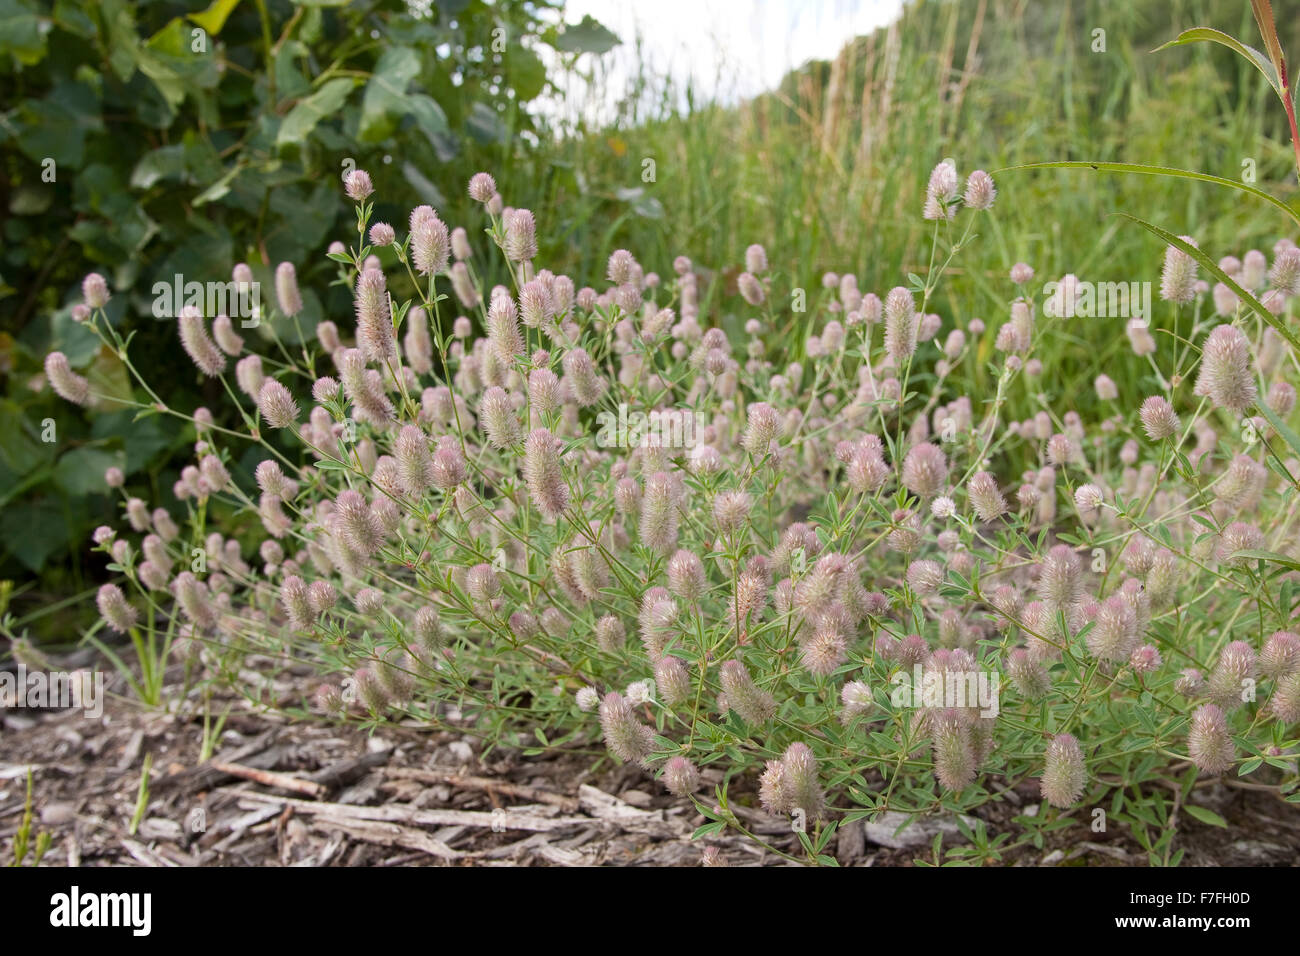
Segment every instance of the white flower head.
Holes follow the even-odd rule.
[[[642,704],[652,702],[654,698],[654,683],[649,680],[635,681],[628,685],[625,691],[625,696],[631,704]]]

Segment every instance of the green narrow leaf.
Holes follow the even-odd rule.
[[[1291,448],[1300,456],[1300,437],[1292,430],[1287,425],[1265,401],[1260,401],[1256,406],[1266,420]]]
[[[1268,58],[1258,50],[1221,31],[1210,28],[1201,27],[1184,31],[1177,38],[1162,45],[1151,52],[1159,52],[1171,47],[1200,42],[1213,42],[1233,50],[1248,60],[1263,74],[1279,97],[1285,102],[1285,96],[1278,72]]]
[[[1194,818],[1204,823],[1215,826],[1224,828],[1228,827],[1227,821],[1216,813],[1206,808],[1195,805],[1187,805],[1185,808],[1188,814]]]
[[[1300,563],[1276,552],[1260,549],[1245,549],[1233,552],[1233,557],[1244,557],[1250,559],[1262,560],[1281,565],[1295,571],[1300,571]]]
[[[1130,214],[1121,212],[1113,214],[1130,220],[1142,226],[1169,244],[1189,255],[1227,287],[1298,350],[1300,350],[1300,341],[1289,328],[1221,269],[1205,252],[1161,228]]]
[[[1062,169],[1088,169],[1101,172],[1118,172],[1186,179],[1211,183],[1236,189],[1247,193],[1272,205],[1289,216],[1300,226],[1300,214],[1285,203],[1265,191],[1238,181],[1178,168],[1124,163],[1075,161],[1060,161],[1026,164],[1002,168],[996,173],[1035,169],[1057,168]]]

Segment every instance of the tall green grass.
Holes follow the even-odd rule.
[[[659,115],[579,132],[558,145],[549,210],[566,218],[567,248],[554,250],[563,265],[590,275],[612,248],[624,245],[661,270],[680,252],[707,268],[735,270],[751,242],[788,252],[777,267],[811,291],[824,271],[854,271],[863,290],[883,291],[926,269],[921,257],[932,226],[919,217],[928,173],[940,159],[952,156],[963,176],[976,167],[994,171],[1000,191],[990,230],[961,255],[934,308],[950,327],[977,316],[990,319],[984,356],[1014,291],[1005,271],[1017,260],[1033,264],[1039,283],[1071,272],[1096,281],[1157,281],[1163,249],[1147,232],[1112,215],[1121,209],[1196,238],[1215,258],[1255,247],[1268,251],[1289,224],[1266,206],[1210,185],[1083,171],[996,171],[1024,164],[1056,160],[1093,160],[1175,166],[1238,179],[1251,159],[1258,184],[1295,203],[1295,179],[1284,120],[1264,79],[1231,52],[1208,48],[1148,52],[1190,26],[1211,25],[1251,39],[1256,33],[1248,5],[1227,2],[1043,3],[1026,0],[958,0],[910,3],[899,21],[869,37],[851,39],[832,63],[811,63],[789,75],[778,90],[734,109],[700,103],[681,113],[679,91],[644,77],[636,85],[638,110],[658,102]],[[1131,354],[1121,319],[1081,319],[1057,326],[1044,357],[1052,373],[1041,380],[1045,390],[1091,402],[1091,379],[1103,369],[1121,383],[1122,398],[1137,399],[1147,366]],[[1275,4],[1285,46],[1296,50],[1300,3]],[[660,216],[639,215],[619,194],[638,187],[663,210]],[[640,181],[644,158],[655,159],[656,182]],[[1105,52],[1093,52],[1097,28],[1105,30]],[[983,385],[984,369],[977,361],[968,371]],[[809,312],[808,322],[817,326],[829,317]]]

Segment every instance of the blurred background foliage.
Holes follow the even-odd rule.
[[[177,346],[172,322],[152,317],[154,282],[227,280],[235,262],[248,262],[268,293],[276,263],[293,261],[306,294],[306,320],[348,318],[352,303],[323,250],[356,229],[339,181],[351,162],[375,178],[377,218],[402,227],[412,205],[428,201],[453,225],[478,223],[463,185],[477,169],[492,171],[507,203],[536,211],[542,265],[597,285],[610,250],[624,246],[661,275],[683,253],[716,278],[709,301],[726,313],[737,305],[726,293],[748,243],[761,242],[788,283],[816,289],[822,271],[856,271],[861,289],[882,292],[922,268],[930,231],[919,215],[929,170],[943,157],[995,172],[1000,192],[988,233],[962,254],[932,307],[950,324],[989,318],[984,357],[1014,291],[1004,276],[1012,262],[1029,261],[1043,281],[1070,272],[1108,282],[1156,279],[1163,250],[1149,235],[1110,216],[1122,208],[1197,240],[1215,256],[1271,246],[1285,224],[1266,209],[1209,185],[1075,171],[995,171],[1026,162],[1090,159],[1172,165],[1238,179],[1249,160],[1260,185],[1295,204],[1296,186],[1284,119],[1264,80],[1231,52],[1207,45],[1149,53],[1187,27],[1209,24],[1259,44],[1248,5],[1234,0],[918,0],[873,36],[846,37],[839,57],[793,69],[777,89],[740,105],[712,103],[706,91],[643,72],[615,89],[600,57],[621,40],[590,17],[565,25],[563,9],[544,0],[358,0],[215,0],[208,6],[158,0],[0,0],[0,508],[0,578],[20,578],[13,602],[38,637],[66,640],[101,569],[89,559],[88,534],[121,510],[101,482],[106,465],[123,466],[131,493],[179,511],[170,490],[195,436],[162,415],[135,421],[131,410],[86,417],[42,388],[41,359],[58,347],[108,395],[130,390],[124,368],[68,317],[85,272],[103,271],[114,291],[109,318],[136,331],[132,357],[176,408],[227,405],[221,386],[201,379]],[[1051,342],[1049,394],[1092,403],[1091,379],[1104,368],[1132,401],[1150,384],[1129,351],[1120,320],[1076,323]],[[1273,3],[1285,50],[1300,61],[1300,0]],[[800,357],[805,334],[827,319],[811,311],[783,354]],[[988,369],[977,359],[959,371],[970,390],[987,383]],[[1038,409],[1033,395],[1014,396],[1011,415],[1023,417]],[[41,441],[45,420],[55,420],[58,441]]]

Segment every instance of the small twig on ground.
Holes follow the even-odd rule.
[[[301,794],[312,797],[321,797],[328,789],[320,784],[298,778],[285,774],[232,763],[213,761],[209,763],[213,769],[229,775],[256,782],[271,787]]]
[[[570,814],[579,810],[579,801],[575,798],[536,787],[476,776],[463,775],[453,771],[431,770],[412,768],[387,768],[385,774],[393,778],[414,780],[429,783],[443,783],[456,788],[482,790],[555,806]]]

